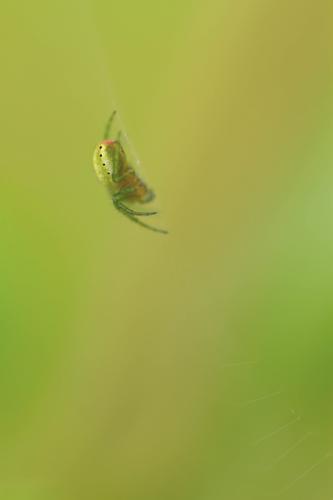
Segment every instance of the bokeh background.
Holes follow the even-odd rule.
[[[46,2],[31,0],[24,2],[4,2],[1,8],[1,42],[0,324],[0,498],[8,500],[265,500],[270,498],[331,500],[333,496],[333,238],[332,106],[333,60],[333,3],[327,0],[270,0],[68,1]],[[92,153],[103,132],[105,121],[116,106],[142,162],[144,175],[156,191],[162,215],[156,224],[170,230],[168,237],[143,230],[116,212],[92,170]]]

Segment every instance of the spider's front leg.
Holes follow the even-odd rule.
[[[104,140],[108,139],[110,137],[110,133],[113,122],[116,114],[116,110],[114,110],[111,115],[106,125],[106,127],[104,133]]]

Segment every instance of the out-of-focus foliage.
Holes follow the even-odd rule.
[[[0,497],[9,500],[215,500],[312,499],[328,500],[333,497],[332,463],[333,297],[332,46],[333,4],[327,1],[219,0],[64,1],[48,2],[4,2],[1,13],[1,64],[0,329]],[[141,229],[116,213],[94,175],[90,158],[112,108],[118,109],[144,166],[143,173],[157,192],[162,224],[171,231],[167,238]]]

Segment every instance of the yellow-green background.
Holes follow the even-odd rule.
[[[326,0],[224,0],[40,1],[3,2],[1,9],[0,358],[0,500],[265,500],[270,498],[331,500],[333,496],[333,305],[333,179],[332,164],[333,2]],[[157,223],[171,231],[167,237],[146,231],[117,214],[94,175],[91,159],[109,113],[116,106],[121,113],[129,135],[139,153],[146,177],[158,194],[158,204],[164,214]]]

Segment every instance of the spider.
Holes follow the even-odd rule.
[[[137,203],[145,204],[153,200],[155,196],[154,192],[150,189],[147,186],[129,163],[120,141],[121,135],[119,131],[116,141],[109,139],[111,127],[117,111],[113,111],[106,125],[104,139],[96,146],[93,157],[93,165],[98,178],[106,187],[112,199],[113,204],[116,209],[124,215],[141,226],[156,232],[164,234],[168,234],[168,231],[154,227],[139,220],[138,217],[155,215],[159,212],[153,211],[135,211],[126,204]]]

